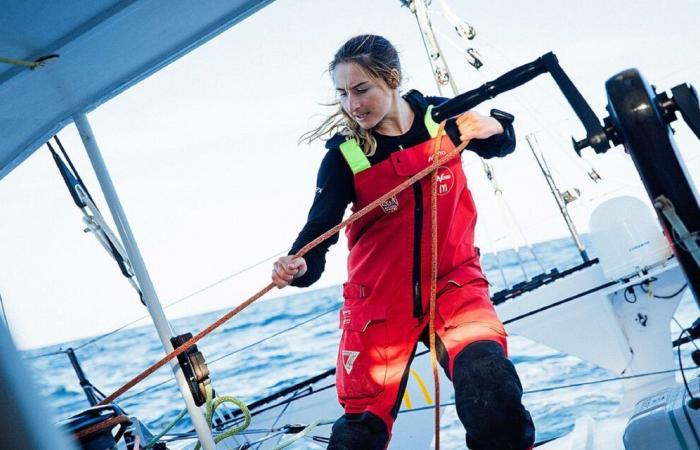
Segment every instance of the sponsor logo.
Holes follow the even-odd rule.
[[[450,192],[454,185],[454,175],[452,171],[447,167],[442,166],[437,169],[437,191],[438,195],[445,195]]]
[[[351,372],[354,364],[360,352],[356,351],[351,351],[343,350],[341,353],[342,362],[348,376]]]
[[[393,196],[381,204],[380,205],[381,208],[383,212],[387,214],[396,212],[398,210],[399,206],[398,200],[397,200],[396,196]]]
[[[448,153],[444,150],[438,150],[438,152],[437,153],[433,153],[428,156],[428,163],[432,163],[436,156],[437,156],[438,159],[443,157]]]

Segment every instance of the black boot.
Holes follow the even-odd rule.
[[[521,403],[522,387],[514,366],[506,357],[500,345],[492,341],[477,341],[464,348],[455,358],[453,376],[457,413],[467,432],[466,441],[469,448],[473,450],[526,450],[534,444],[535,430],[530,414]]]
[[[371,413],[366,412],[361,414],[346,414],[340,417],[333,425],[328,450],[384,450],[387,445],[389,438],[386,426],[383,421]]]

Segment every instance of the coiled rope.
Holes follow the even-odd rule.
[[[213,391],[211,385],[206,385],[206,421],[211,430],[213,415],[216,409],[223,403],[232,403],[239,407],[243,414],[244,418],[243,423],[220,434],[214,437],[214,442],[217,443],[244,430],[250,425],[252,418],[249,410],[244,402],[231,396],[221,396],[214,400],[213,397]],[[150,449],[178,423],[187,413],[187,408],[181,410],[179,414],[158,434],[142,447],[145,450]],[[199,441],[193,450],[199,450],[200,446]]]

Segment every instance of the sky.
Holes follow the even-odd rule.
[[[297,139],[330,110],[321,105],[334,98],[326,67],[336,49],[349,37],[362,33],[382,34],[400,51],[405,76],[402,88],[438,94],[413,14],[397,0],[307,1],[279,0],[96,110],[88,116],[161,302],[166,305],[270,256],[286,251],[303,225],[313,196],[316,171],[325,151],[321,143],[297,145]],[[684,82],[700,84],[699,27],[700,5],[694,1],[523,2],[496,0],[490,2],[448,1],[452,11],[476,28],[476,39],[463,43],[441,13],[441,1],[433,0],[431,19],[460,91],[471,89],[551,50],[600,118],[604,115],[606,79],[633,66],[662,91]],[[0,182],[0,288],[11,332],[20,348],[31,348],[107,332],[147,313],[136,295],[95,238],[83,232],[82,214],[73,204],[47,150],[43,147]],[[513,155],[492,163],[504,200],[496,199],[477,158],[465,157],[465,167],[480,215],[476,242],[485,252],[565,236],[566,230],[524,138],[533,132],[561,190],[579,188],[583,197],[571,205],[571,213],[581,233],[588,231],[588,217],[598,203],[617,194],[645,197],[629,158],[619,148],[598,156],[588,149],[580,159],[570,147],[570,137],[583,138],[583,129],[550,78],[541,77],[516,92],[506,94],[476,109],[486,114],[492,106],[515,114],[518,148]],[[271,261],[165,310],[169,319],[234,306],[268,284]],[[110,215],[74,126],[68,126],[59,134],[105,217]],[[326,273],[313,289],[344,282],[346,245],[343,239],[330,252]],[[700,180],[700,147],[684,125],[673,126],[690,173]],[[464,48],[473,47],[481,54],[485,66],[478,72],[465,62]],[[593,168],[603,177],[603,183],[593,183],[586,173]],[[270,297],[299,292],[292,288],[271,293]]]

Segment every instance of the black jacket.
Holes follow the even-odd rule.
[[[354,181],[352,172],[339,149],[339,145],[347,139],[343,135],[337,134],[326,142],[327,153],[322,161],[318,172],[315,196],[306,223],[294,243],[289,254],[294,254],[305,245],[329,229],[341,222],[347,206],[354,201]],[[423,117],[428,106],[440,104],[448,99],[440,97],[427,97],[415,90],[411,90],[403,96],[413,109],[415,116],[412,126],[405,134],[398,136],[386,136],[373,132],[377,142],[377,149],[374,155],[367,158],[372,166],[384,161],[393,152],[414,146],[431,138],[424,125]],[[502,122],[505,132],[483,140],[473,139],[466,148],[484,158],[501,157],[511,153],[515,148],[515,137],[512,124]],[[292,286],[306,287],[318,280],[325,268],[325,256],[330,246],[338,241],[337,234],[306,253],[304,257],[307,263],[307,274],[293,281]],[[446,124],[445,131],[456,145],[460,144],[459,133],[455,120],[451,119]]]

